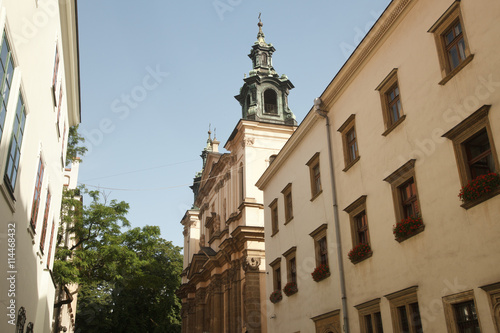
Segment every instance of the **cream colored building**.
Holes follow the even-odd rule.
[[[55,238],[59,227],[62,190],[65,182],[64,171],[69,127],[80,124],[79,68],[76,0],[2,0],[0,4],[0,61],[1,94],[0,99],[0,217],[1,224],[0,239],[0,303],[2,307],[0,325],[0,332],[52,332],[55,290],[52,272],[54,257]]]
[[[463,202],[458,198],[461,187],[485,173],[499,173],[500,114],[500,46],[497,42],[500,31],[500,2],[491,0],[393,0],[329,85],[274,161],[257,182],[257,186],[264,191],[268,332],[292,333],[299,332],[500,332],[500,199],[498,187],[482,196]],[[311,274],[323,262],[329,266],[329,273],[323,274],[319,271],[315,282]],[[404,223],[394,235],[393,228],[403,220],[414,227],[405,229]],[[287,289],[289,296],[277,291],[270,302],[271,292]],[[360,251],[353,253],[352,260],[347,256],[355,247]]]
[[[219,152],[219,142],[209,134],[206,148],[202,153],[203,169],[196,177],[192,186],[195,196],[193,209],[187,211],[181,222],[184,227],[184,268],[181,287],[178,294],[182,301],[182,331],[199,333],[206,332],[243,332],[256,333],[267,332],[267,321],[265,279],[266,263],[264,249],[264,217],[263,194],[254,184],[269,164],[270,158],[278,152],[296,128],[296,121],[288,107],[287,96],[293,85],[285,75],[279,76],[272,66],[273,46],[265,41],[261,23],[259,23],[259,33],[249,56],[252,60],[253,67],[236,97],[242,107],[242,116],[225,145],[226,153]]]

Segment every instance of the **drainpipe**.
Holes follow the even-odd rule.
[[[326,127],[328,146],[330,170],[332,200],[334,216],[334,221],[336,237],[336,242],[338,261],[338,266],[340,278],[340,283],[342,306],[342,311],[344,326],[344,332],[349,333],[349,326],[347,310],[347,302],[345,282],[345,275],[344,271],[342,250],[341,241],[338,209],[336,189],[335,183],[334,168],[332,148],[332,143],[330,131],[330,124],[328,114],[327,112],[320,109],[322,102],[319,97],[314,100],[314,108],[317,114],[324,118],[326,121]]]

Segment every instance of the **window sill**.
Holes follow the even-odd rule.
[[[382,136],[386,136],[391,132],[401,123],[405,120],[406,116],[407,115],[402,115],[397,121],[389,126],[388,127],[382,134]]]
[[[345,168],[341,171],[345,172],[348,171],[351,167],[359,161],[360,157],[359,155],[358,157],[357,157],[345,166]]]
[[[425,224],[423,224],[423,225],[416,229],[414,233],[404,236],[400,237],[396,237],[395,240],[400,243],[420,233],[424,231],[425,227]]]
[[[490,199],[500,194],[500,188],[498,188],[492,192],[488,194],[486,194],[476,200],[468,201],[462,204],[461,207],[467,210],[477,205],[481,204],[481,203]]]
[[[272,232],[271,237],[274,237],[279,231],[280,230],[275,230],[277,231]]]
[[[444,85],[460,71],[469,63],[473,60],[474,56],[474,54],[471,54],[459,65],[454,69],[447,74],[446,75],[439,83],[439,85]]]
[[[310,200],[310,201],[314,201],[322,192],[322,191],[321,189],[318,193],[314,194]]]
[[[284,225],[286,225],[292,221],[293,219],[293,217],[289,218],[289,219],[285,221]]]
[[[351,262],[355,265],[371,257],[372,257],[373,253],[373,251],[370,251],[365,257],[357,260],[351,260]]]

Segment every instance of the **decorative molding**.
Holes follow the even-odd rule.
[[[259,257],[253,257],[247,256],[243,262],[242,260],[242,265],[245,272],[250,271],[256,271],[259,269],[261,262],[261,258]]]
[[[253,146],[255,141],[255,138],[244,138],[241,143],[242,147],[251,146]]]

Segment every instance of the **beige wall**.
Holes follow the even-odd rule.
[[[433,34],[427,32],[453,2],[420,0],[411,2],[363,61],[357,64],[362,52],[398,6],[409,1],[394,1],[353,56],[321,96],[329,112],[338,198],[343,257],[346,275],[348,313],[351,332],[359,331],[358,314],[354,306],[380,297],[384,332],[392,332],[389,301],[383,296],[418,284],[417,296],[425,332],[446,332],[446,325],[441,297],[473,289],[482,332],[493,332],[494,328],[486,293],[478,287],[499,282],[500,270],[498,263],[500,227],[497,222],[500,212],[500,200],[498,196],[468,210],[461,207],[458,193],[461,186],[452,142],[440,136],[485,104],[491,105],[489,119],[496,147],[500,146],[500,46],[495,42],[500,31],[500,4],[495,1],[460,1],[464,27],[474,59],[443,86],[438,84],[442,78]],[[258,184],[264,191],[264,207],[277,197],[280,201],[280,232],[270,238],[270,211],[266,208],[266,261],[271,262],[292,246],[297,246],[297,266],[309,266],[299,276],[299,292],[275,305],[269,304],[269,313],[278,316],[269,322],[269,331],[292,332],[296,331],[313,332],[314,326],[310,317],[341,308],[336,258],[325,128],[325,121],[320,119],[313,125],[315,114],[311,111],[278,158],[276,166],[268,169]],[[395,241],[391,230],[396,221],[390,184],[383,180],[410,159],[416,159],[415,174],[425,231],[401,243]],[[349,215],[342,210],[362,195],[367,195],[366,206],[373,256],[355,266],[348,260],[347,253],[352,247]],[[386,136],[382,136],[384,125],[379,93],[375,89],[393,69],[397,68],[402,105],[406,119]],[[322,223],[328,223],[329,258],[332,276],[319,283],[312,281],[309,261],[314,257],[313,239],[308,234]],[[341,134],[336,130],[354,113],[360,160],[345,173]],[[323,193],[311,203],[310,198],[308,168],[304,165],[315,152],[320,152]],[[280,192],[290,181],[293,185],[294,220],[283,226],[283,197]],[[268,296],[272,290],[272,270],[267,267],[270,273],[267,278]],[[285,270],[282,259],[282,280],[286,282]],[[345,77],[347,84],[335,92]]]
[[[55,234],[58,230],[61,196],[64,182],[63,171],[69,127],[79,123],[78,60],[75,52],[77,43],[76,32],[75,1],[69,1],[59,4],[58,0],[32,1],[3,0],[0,7],[0,30],[7,33],[16,64],[8,105],[4,131],[0,143],[0,186],[2,190],[0,196],[0,221],[2,221],[0,243],[0,251],[4,257],[0,261],[0,280],[7,281],[7,224],[14,224],[16,230],[15,241],[16,247],[15,282],[16,287],[15,296],[9,298],[5,282],[0,283],[0,303],[3,309],[0,324],[0,332],[14,332],[15,327],[6,321],[7,305],[15,299],[16,315],[20,307],[26,308],[26,328],[29,322],[34,323],[34,332],[51,332],[55,289],[50,270],[53,264],[54,248],[49,249],[52,224],[55,223]],[[18,95],[22,91],[27,111],[27,115],[18,173],[14,194],[16,201],[12,202],[3,182]],[[37,169],[41,155],[45,166],[36,230],[31,231],[30,220]],[[60,128],[60,135],[57,129],[57,109],[54,104],[51,89],[56,43],[59,47],[60,65],[58,77],[57,100],[61,83],[63,88]],[[40,243],[47,190],[52,194],[44,253],[40,252]],[[47,269],[49,252],[51,253],[50,264]]]

